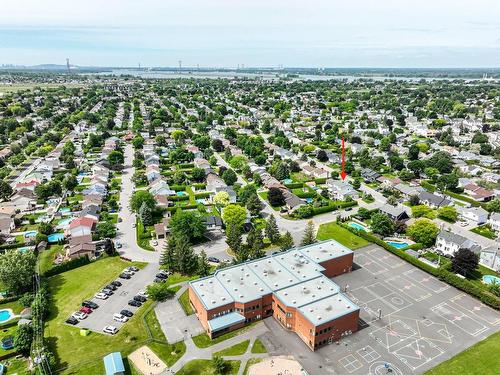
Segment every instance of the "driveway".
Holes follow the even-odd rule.
[[[108,325],[112,325],[118,328],[127,323],[118,322],[113,320],[113,314],[118,313],[125,308],[134,313],[139,309],[128,305],[128,301],[132,299],[141,290],[145,290],[147,285],[152,283],[156,274],[159,269],[157,264],[150,264],[143,269],[139,271],[128,280],[124,279],[116,279],[122,283],[122,286],[117,288],[113,295],[109,296],[107,300],[102,300],[92,297],[92,301],[98,304],[99,308],[95,310],[85,319],[78,324],[79,327],[86,328],[96,332],[102,332],[102,328]],[[94,294],[100,291],[101,290],[95,290]]]

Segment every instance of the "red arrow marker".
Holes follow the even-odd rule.
[[[345,148],[344,137],[342,137],[342,170],[340,174],[342,180],[345,180],[346,176],[347,178],[347,174],[345,171]]]

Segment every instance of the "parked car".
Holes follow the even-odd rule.
[[[139,307],[142,306],[142,303],[132,299],[132,301],[131,299],[128,303],[128,305],[135,307]]]
[[[218,258],[214,257],[210,256],[212,257],[208,257],[207,260],[210,262],[216,263],[220,263],[220,260]]]
[[[143,296],[137,295],[133,297],[134,300],[142,303],[146,302],[147,298]]]
[[[154,279],[154,282],[157,283],[161,283],[166,281],[166,280],[162,278],[158,278],[158,277]]]
[[[97,293],[95,294],[95,298],[102,299],[104,300],[108,298],[108,295],[102,292]]]
[[[92,309],[96,309],[100,306],[99,305],[92,301],[89,301],[87,300],[82,302],[82,306],[85,307]]]
[[[345,208],[345,211],[351,211],[352,209],[352,207],[349,207]]]
[[[171,271],[161,270],[158,272],[167,276],[171,275],[171,272],[169,272]]]
[[[121,273],[119,276],[119,278],[124,279],[131,279],[131,275],[127,273]]]
[[[123,245],[119,242],[115,242],[115,247],[116,249],[120,249],[122,246]]]
[[[122,286],[122,283],[119,281],[115,280],[116,281],[112,281],[110,284],[115,286],[118,287]]]
[[[132,276],[136,273],[134,271],[127,269],[126,269],[121,273],[125,274],[129,274],[128,275]]]
[[[133,266],[129,266],[128,268],[127,266],[127,269],[133,271],[133,272],[137,272],[141,270],[137,267]]]
[[[108,325],[103,328],[103,332],[105,333],[112,334],[116,334],[118,332],[118,328],[117,328],[114,326]]]
[[[153,239],[152,244],[153,246],[157,246],[158,245],[158,241],[154,240]]]
[[[162,273],[158,273],[157,275],[156,273],[156,278],[158,278],[166,280],[168,277],[169,276]]]
[[[139,296],[143,296],[147,298],[148,296],[147,292],[143,290],[140,290],[138,293]]]
[[[117,285],[116,287],[115,285],[111,283],[107,285],[106,284],[105,289],[108,289],[114,291],[117,289]]]
[[[88,314],[92,313],[92,309],[87,307],[81,307],[79,311],[88,315]]]
[[[113,320],[120,322],[124,322],[128,321],[128,317],[119,313],[115,313],[113,316]]]
[[[130,318],[131,316],[132,318],[133,314],[131,311],[124,309],[125,310],[121,310],[120,313],[120,314]]]
[[[77,318],[75,319],[81,320],[85,319],[87,316],[87,314],[83,312],[79,311],[72,313],[72,317]]]
[[[74,325],[78,324],[79,320],[76,318],[72,316],[68,318],[65,322],[68,324]]]
[[[110,296],[114,294],[113,291],[106,288],[105,288],[101,290],[101,293],[103,293],[107,295],[108,296]]]

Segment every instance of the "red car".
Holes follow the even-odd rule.
[[[85,307],[83,307],[78,311],[88,314],[92,313],[93,310],[91,308]]]

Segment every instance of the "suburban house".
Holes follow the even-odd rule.
[[[428,191],[422,191],[418,196],[419,199],[421,203],[426,205],[432,208],[438,208],[450,205],[452,201],[442,196],[439,196],[435,194],[427,192]]]
[[[93,243],[81,243],[76,245],[70,246],[68,246],[66,250],[66,257],[72,260],[77,258],[84,257],[91,257],[95,254],[96,250],[96,245]]]
[[[326,181],[326,185],[329,192],[333,199],[338,200],[345,201],[349,197],[355,200],[359,198],[358,192],[346,181],[329,179]]]
[[[15,228],[15,224],[13,218],[9,216],[1,216],[0,219],[0,234],[10,234]]]
[[[361,175],[364,180],[370,183],[375,181],[381,176],[379,173],[368,168],[363,168],[361,171]]]
[[[92,232],[95,228],[97,221],[91,218],[87,217],[77,218],[71,222],[68,230],[71,237],[77,237],[92,234]]]
[[[471,208],[463,207],[459,207],[461,206],[457,207],[457,211],[462,219],[464,219],[472,221],[478,225],[480,225],[486,223],[488,219],[488,212],[484,209],[481,207],[469,207]]]
[[[490,217],[487,221],[493,231],[498,232],[500,231],[500,213],[492,213]]]
[[[169,231],[168,226],[169,222],[169,218],[164,218],[161,222],[154,225],[154,232],[156,239],[164,239]]]
[[[388,204],[384,204],[379,210],[387,215],[393,220],[397,221],[401,221],[408,220],[409,218],[408,212],[407,212],[405,207],[403,206],[393,206]]]
[[[217,174],[211,173],[206,176],[206,191],[215,193],[217,190],[217,188],[226,187],[227,185]]]
[[[480,255],[480,259],[479,263],[497,272],[500,272],[500,247],[497,243],[496,245],[485,248],[481,250]]]
[[[441,253],[446,256],[453,256],[455,252],[462,248],[470,250],[476,253],[480,253],[480,247],[473,241],[455,233],[447,231],[442,231],[438,235],[436,239],[435,250]]]
[[[221,230],[222,230],[222,219],[218,216],[209,216],[205,217],[206,228],[208,231]]]
[[[464,192],[471,196],[474,199],[478,201],[488,201],[492,199],[495,195],[492,191],[485,189],[473,183],[464,186]]]

